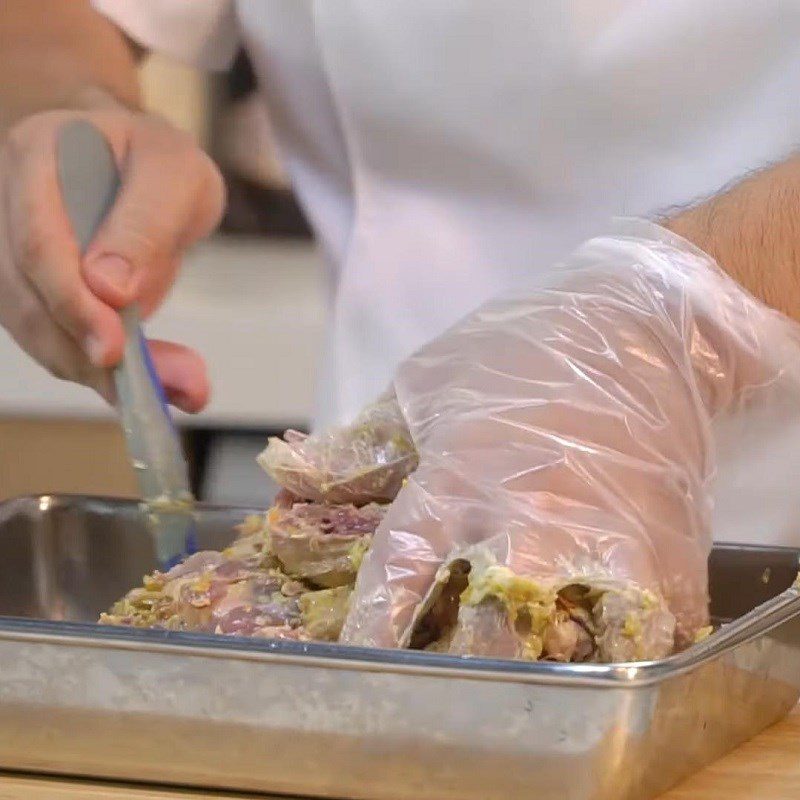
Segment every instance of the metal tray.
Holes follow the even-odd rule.
[[[721,620],[736,620],[690,651],[660,662],[615,666],[527,664],[416,653],[105,628],[91,624],[100,612],[152,567],[152,549],[135,503],[93,498],[44,496],[14,500],[0,508],[0,768],[259,791],[292,796],[433,800],[537,797],[543,800],[628,800],[652,797],[785,715],[800,697],[800,594],[792,587],[800,554],[797,550],[718,546],[711,559],[713,613]],[[199,538],[203,547],[223,546],[247,510],[206,508],[199,513]]]

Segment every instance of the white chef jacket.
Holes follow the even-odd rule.
[[[93,0],[140,44],[210,69],[225,67],[242,44],[253,62],[288,171],[331,267],[332,305],[318,423],[346,420],[387,385],[398,362],[480,303],[566,255],[580,241],[603,230],[612,215],[645,215],[710,194],[745,172],[787,156],[800,140],[800,2],[791,0],[282,0]],[[800,513],[764,521],[765,509],[740,508],[735,482],[729,493],[727,528],[747,514],[760,514],[765,527],[800,528]],[[740,468],[737,480],[751,481]]]

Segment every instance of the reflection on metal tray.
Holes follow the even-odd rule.
[[[623,666],[514,663],[435,655],[98,627],[91,621],[153,566],[152,548],[135,503],[79,497],[44,497],[19,499],[0,506],[0,767],[28,770],[281,793],[289,796],[434,800],[534,797],[544,800],[627,800],[650,798],[788,713],[800,694],[800,593],[791,587],[798,570],[798,550],[719,546],[711,558],[712,611],[717,618],[736,620],[692,650],[661,662]],[[246,509],[201,509],[198,532],[202,547],[223,547]]]

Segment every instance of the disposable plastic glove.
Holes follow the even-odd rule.
[[[623,221],[610,235],[590,240],[550,276],[512,298],[490,302],[400,365],[393,387],[420,459],[378,529],[361,569],[341,641],[368,646],[429,645],[450,652],[564,660],[620,661],[659,657],[690,642],[707,622],[707,559],[711,544],[712,479],[716,465],[711,419],[751,404],[785,409],[787,401],[800,408],[800,338],[795,324],[752,298],[699,249],[656,225]]]

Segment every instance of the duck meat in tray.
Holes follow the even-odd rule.
[[[269,638],[335,641],[339,636],[360,560],[381,518],[383,507],[373,503],[359,509],[352,505],[329,506],[295,501],[287,505],[276,505],[264,516],[250,516],[240,527],[236,540],[224,551],[199,551],[165,573],[157,571],[145,577],[142,586],[129,592],[100,618],[100,623]]]
[[[166,573],[155,571],[99,618],[102,624],[167,629],[277,639],[338,641],[360,567],[388,507],[418,463],[415,447],[395,396],[389,392],[362,412],[352,425],[312,437],[289,432],[284,439],[272,438],[258,462],[283,487],[271,510],[243,521],[235,540],[226,550],[198,552]],[[610,662],[659,659],[707,634],[703,613],[683,628],[658,586],[641,586],[627,576],[605,570],[570,569],[567,555],[554,549],[535,575],[518,568],[499,552],[507,537],[500,536],[449,554],[399,642],[402,647],[461,655],[477,655],[533,661]]]
[[[167,572],[154,571],[99,618],[101,624],[166,629],[278,639],[337,641],[360,564],[389,501],[415,465],[415,451],[393,396],[387,395],[364,411],[352,425],[315,438],[289,432],[284,440],[272,438],[259,460],[269,474],[283,486],[274,506],[261,516],[251,516],[243,522],[233,543],[226,550],[197,552]]]

